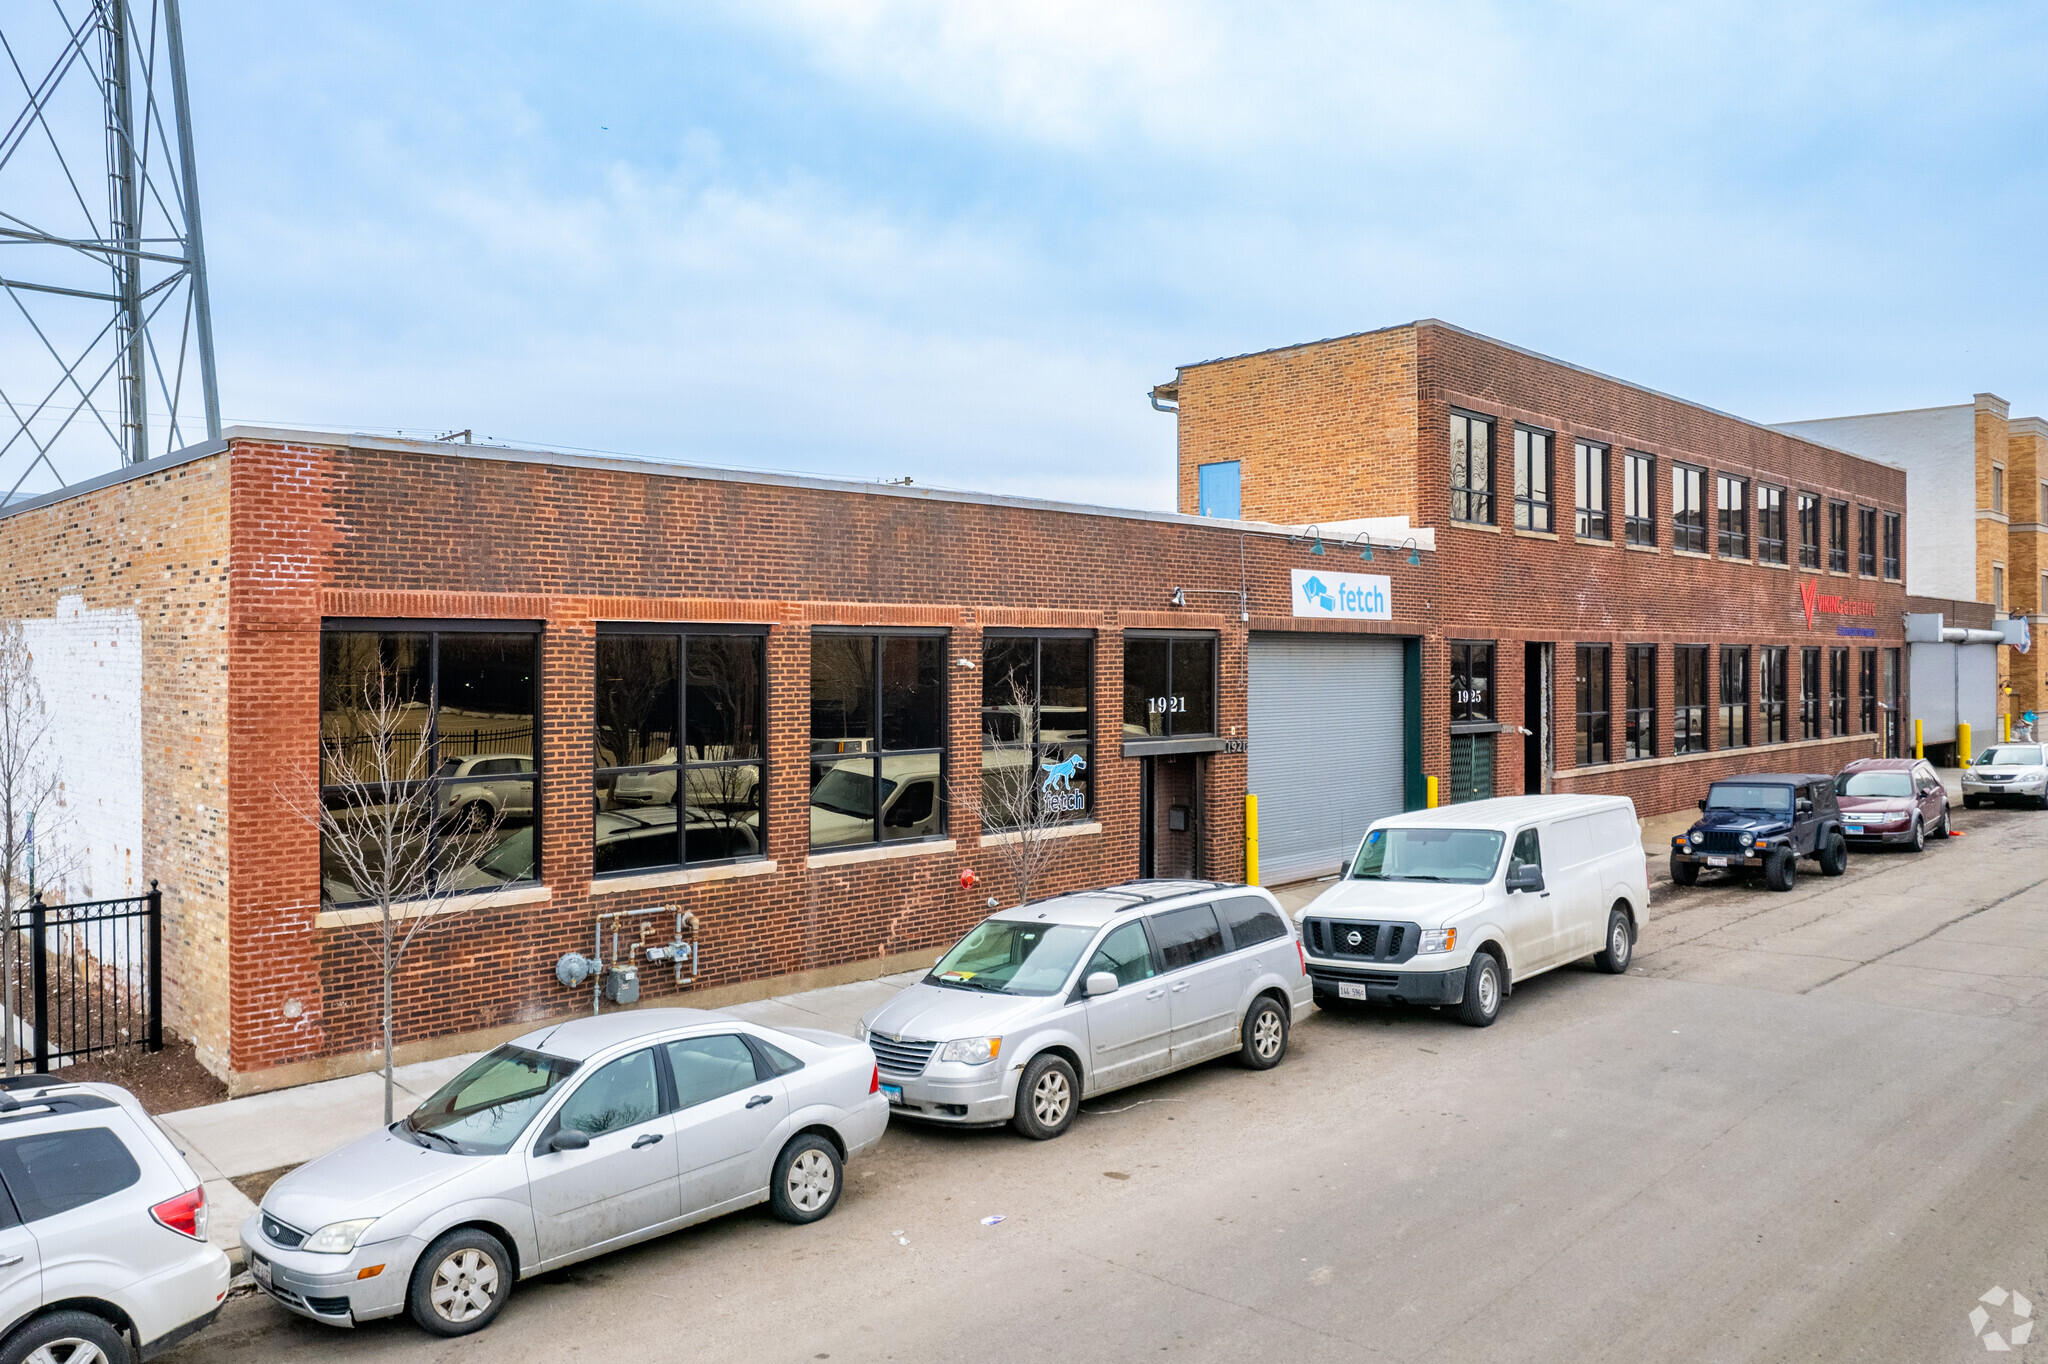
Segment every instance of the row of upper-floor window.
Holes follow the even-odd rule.
[[[1667,461],[1668,512],[1659,509],[1659,457],[1623,448],[1617,470],[1614,446],[1574,440],[1573,533],[1576,539],[1612,542],[1618,529],[1623,544],[1655,548],[1666,534],[1674,550],[1705,555],[1711,550],[1722,558],[1789,566],[1795,550],[1800,567],[1846,573],[1863,576],[1893,581],[1902,579],[1902,519],[1901,514],[1681,461]],[[1453,410],[1450,419],[1450,514],[1452,521],[1496,526],[1502,507],[1510,508],[1509,524],[1516,530],[1555,533],[1561,519],[1555,492],[1554,432],[1520,423],[1514,425],[1510,491],[1503,498],[1496,474],[1497,427],[1493,418]],[[1618,528],[1613,491],[1617,473],[1620,485]]]
[[[369,885],[395,857],[427,870],[428,890],[488,890],[538,877],[542,714],[537,627],[335,623],[323,635],[321,679],[322,899],[347,904],[375,897]],[[591,684],[590,822],[596,875],[628,874],[765,856],[769,676],[764,628],[618,624],[598,627]],[[810,636],[808,757],[810,847],[822,851],[946,836],[952,791],[946,736],[950,637],[943,631],[819,629]],[[1080,819],[1090,814],[1096,717],[1093,633],[989,632],[969,663],[979,680],[981,825],[994,831],[1039,818]],[[1217,643],[1214,634],[1127,632],[1122,638],[1122,737],[1136,741],[1213,736],[1217,723]],[[393,803],[412,803],[416,815],[396,822],[382,816]],[[365,849],[362,838],[394,838],[414,846]]]
[[[2006,493],[2007,472],[2004,465],[1995,463],[1991,467],[1989,511],[2003,515],[2007,514]],[[2041,479],[2038,483],[2036,503],[2033,520],[2038,524],[2048,527],[2048,479]],[[2023,492],[2019,504],[2025,508]]]
[[[1900,675],[1898,649],[1686,644],[1668,646],[1672,694],[1669,707],[1659,707],[1659,645],[1586,643],[1575,645],[1575,728],[1579,766],[1749,746],[1881,732],[1898,716]],[[1494,706],[1495,644],[1489,641],[1449,642],[1450,721],[1454,727],[1477,727],[1498,721]],[[1718,655],[1710,693],[1709,659]],[[1620,676],[1615,671],[1615,654],[1620,653]],[[1621,743],[1614,743],[1617,718]]]

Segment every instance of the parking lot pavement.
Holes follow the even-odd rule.
[[[1921,854],[1857,854],[1845,878],[1805,877],[1790,895],[1738,887],[1669,888],[1628,977],[1573,967],[1519,986],[1497,1026],[1469,1031],[1426,1009],[1322,1013],[1296,1029],[1288,1062],[1260,1075],[1219,1063],[1089,1102],[1072,1132],[1052,1143],[896,1124],[824,1223],[792,1229],[754,1210],[524,1284],[487,1334],[450,1345],[390,1322],[343,1334],[298,1321],[260,1298],[233,1301],[219,1326],[172,1358],[195,1361],[649,1358],[1064,1361],[1138,1355],[1489,1361],[1941,1359],[1980,1355],[1968,1313],[1994,1284],[2048,1303],[2048,968],[2032,948],[2048,908],[2048,815],[1989,810],[1958,815],[1967,837]]]

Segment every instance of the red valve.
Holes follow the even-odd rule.
[[[977,883],[976,873],[970,868],[963,868],[960,874],[960,885],[962,889],[972,889]]]

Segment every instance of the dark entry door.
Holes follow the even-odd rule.
[[[1554,764],[1553,725],[1553,644],[1532,642],[1525,645],[1524,794],[1549,794]]]
[[[1192,754],[1141,758],[1141,877],[1192,878],[1199,874],[1198,839],[1198,799],[1200,758]]]

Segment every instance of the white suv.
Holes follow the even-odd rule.
[[[204,1186],[184,1159],[130,1093],[116,1087],[33,1074],[0,1080],[0,1363],[126,1364],[159,1356],[211,1323],[220,1310],[231,1278],[227,1256],[207,1242]]]

